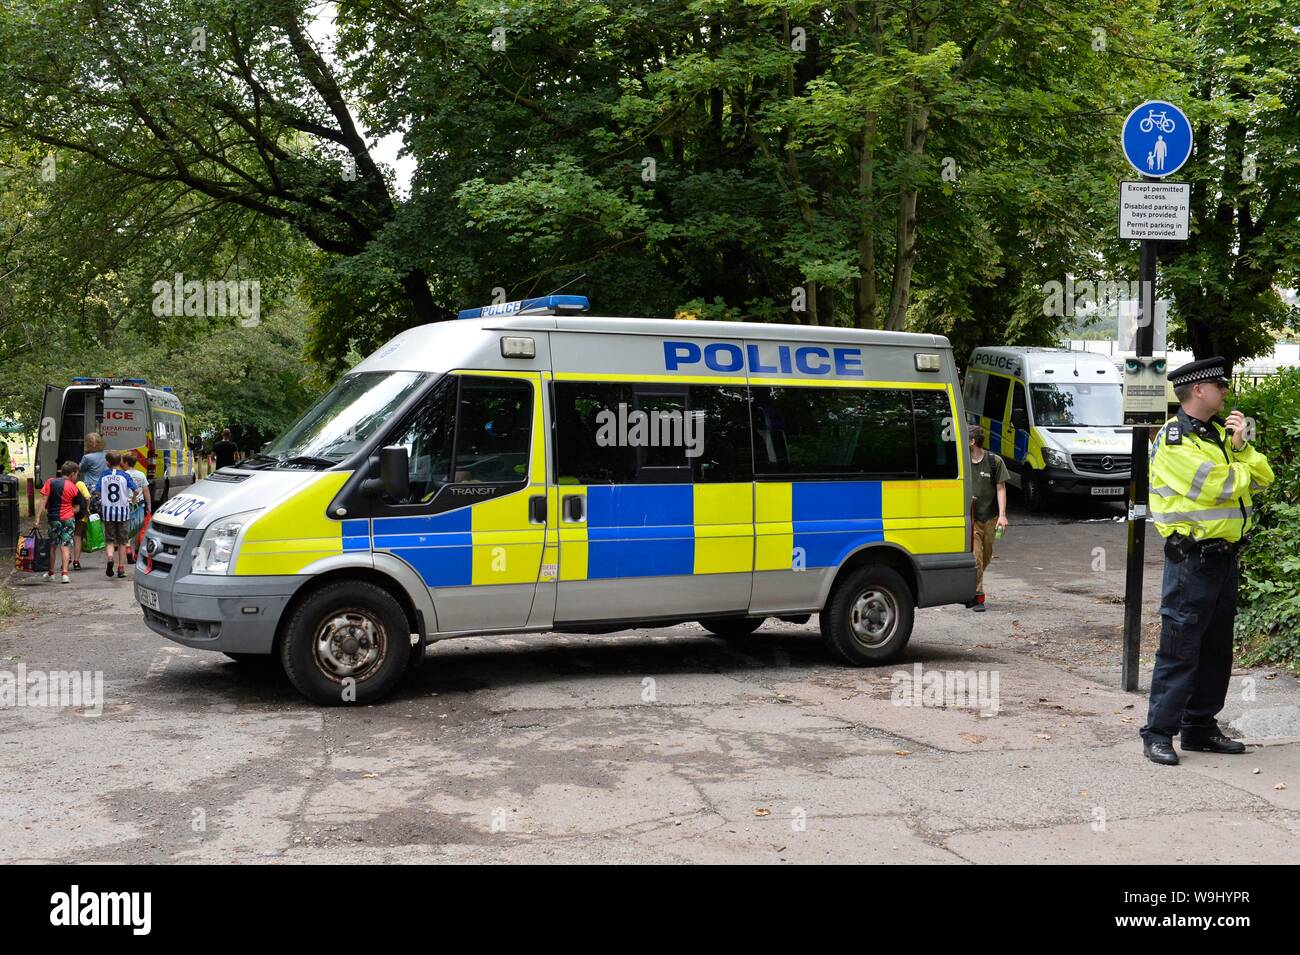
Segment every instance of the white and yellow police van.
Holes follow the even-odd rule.
[[[1040,510],[1054,494],[1126,499],[1131,467],[1131,429],[1123,425],[1123,375],[1110,357],[1060,349],[1023,347],[980,347],[971,354],[963,386],[967,420],[986,429],[988,449],[1004,458],[1011,476],[1031,510]]]
[[[195,461],[190,449],[184,407],[169,387],[154,387],[144,378],[99,377],[75,377],[69,386],[47,384],[45,390],[37,445],[35,474],[38,485],[58,474],[59,465],[69,460],[79,462],[85,454],[85,435],[96,431],[104,440],[105,450],[134,451],[148,473],[154,505],[164,502],[174,492],[195,483]]]
[[[560,295],[462,312],[462,320],[406,330],[359,364],[264,453],[218,471],[157,511],[136,569],[136,595],[151,629],[186,646],[219,650],[237,659],[274,654],[299,690],[320,704],[376,700],[423,658],[426,642],[459,636],[550,631],[593,633],[695,620],[720,638],[746,637],[772,616],[802,621],[818,612],[825,643],[848,664],[868,665],[896,658],[909,639],[916,607],[966,602],[975,592],[969,517],[970,490],[955,365],[947,339],[937,336],[781,325],[585,317],[586,298]]]

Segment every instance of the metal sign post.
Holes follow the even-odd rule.
[[[1156,276],[1156,241],[1185,239],[1188,234],[1189,207],[1178,202],[1184,190],[1163,185],[1121,191],[1121,238],[1139,239],[1139,295],[1140,317],[1135,337],[1135,352],[1139,362],[1152,356],[1155,321]],[[1128,513],[1124,630],[1121,668],[1123,690],[1138,690],[1138,664],[1140,651],[1144,560],[1149,488],[1147,415],[1134,415],[1132,422],[1130,499]],[[1175,105],[1162,101],[1149,101],[1136,107],[1125,121],[1121,141],[1125,157],[1146,183],[1155,183],[1178,170],[1191,156],[1193,139],[1190,121]]]

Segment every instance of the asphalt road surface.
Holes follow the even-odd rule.
[[[70,585],[15,580],[28,609],[0,623],[0,671],[102,670],[105,700],[100,715],[52,707],[0,708],[0,861],[119,862],[730,862],[1139,863],[1294,862],[1300,854],[1300,682],[1286,673],[1261,670],[1234,673],[1223,725],[1253,744],[1243,757],[1189,753],[1177,769],[1144,761],[1136,732],[1145,715],[1145,696],[1117,689],[1126,537],[1119,504],[1089,502],[1028,516],[1012,491],[1011,527],[988,574],[989,612],[980,615],[958,607],[919,610],[912,642],[899,663],[878,669],[842,668],[822,650],[814,619],[802,627],[771,621],[743,645],[728,645],[693,625],[589,637],[552,634],[459,640],[438,644],[390,701],[374,707],[321,709],[306,703],[275,671],[172,645],[143,627],[129,581],[106,581],[96,554]],[[1146,562],[1144,685],[1154,647],[1160,559],[1153,532]],[[925,689],[969,671],[972,696]]]

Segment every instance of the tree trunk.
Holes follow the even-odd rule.
[[[436,304],[430,291],[427,276],[423,270],[414,270],[401,278],[402,289],[411,305],[413,319],[412,325],[425,324],[446,320],[454,317]]]
[[[860,276],[855,282],[854,323],[857,328],[876,328],[878,323],[878,294],[876,276],[874,224],[875,220],[873,191],[874,181],[874,134],[875,118],[873,113],[863,133],[859,154],[858,191],[862,209],[857,250]]]
[[[900,190],[899,211],[897,227],[895,264],[891,298],[885,326],[889,330],[904,330],[910,295],[910,283],[916,255],[918,187],[912,178],[912,174],[909,170],[904,175]],[[923,155],[928,128],[929,106],[922,104],[909,113],[906,123],[904,140],[908,159],[917,160]]]

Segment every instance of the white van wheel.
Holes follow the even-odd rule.
[[[831,651],[844,662],[854,666],[866,666],[886,663],[900,655],[910,638],[914,620],[914,597],[906,581],[892,568],[873,564],[860,567],[847,574],[834,588],[820,617],[823,640]]]
[[[393,689],[406,670],[410,656],[407,644],[410,629],[404,612],[393,596],[379,586],[363,581],[340,581],[328,584],[308,596],[294,612],[285,629],[280,656],[286,674],[297,689],[312,701],[326,705],[375,702]]]
[[[1033,512],[1041,511],[1046,508],[1048,494],[1043,477],[1037,475],[1031,467],[1027,466],[1021,476],[1021,489],[1024,502],[1027,508]]]

